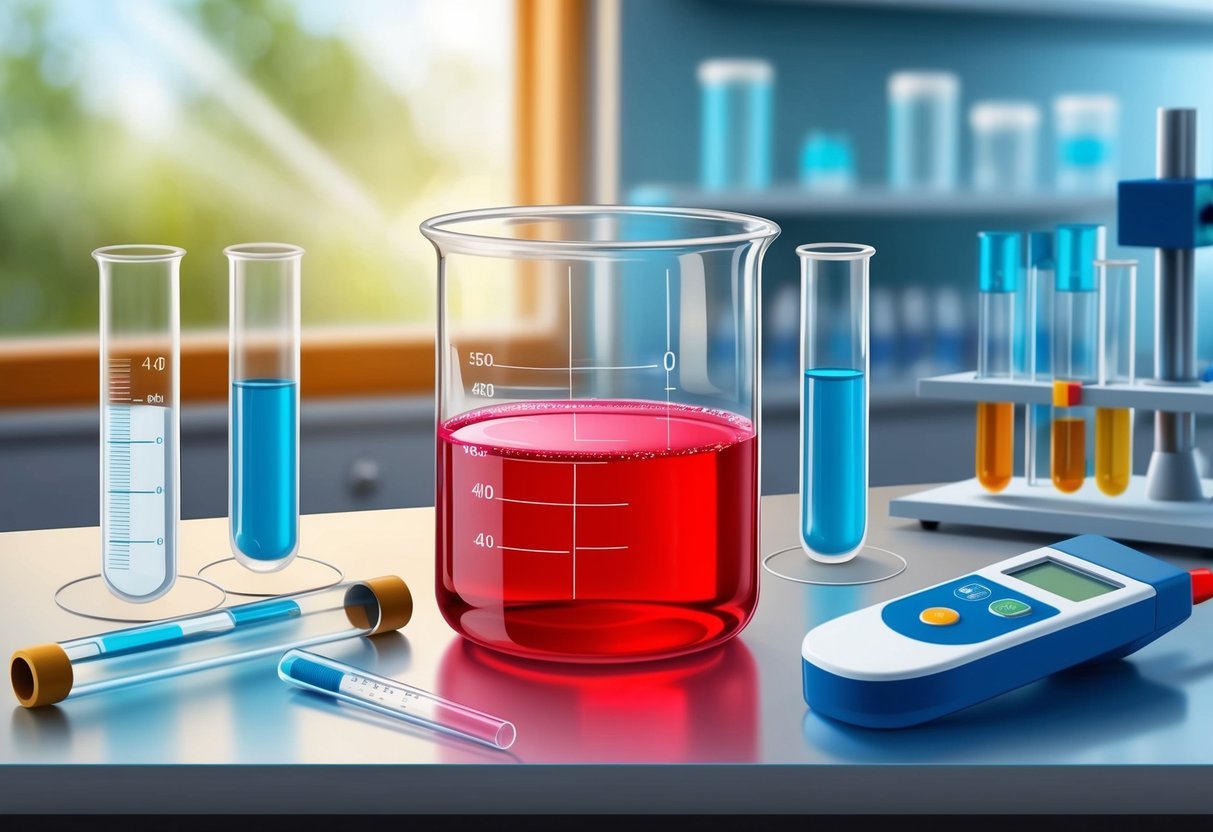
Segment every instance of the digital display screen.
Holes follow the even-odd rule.
[[[1051,560],[1047,560],[1006,574],[1025,582],[1072,601],[1082,601],[1108,593],[1119,588],[1115,585]]]

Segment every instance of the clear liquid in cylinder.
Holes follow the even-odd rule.
[[[757,440],[751,422],[735,414],[661,402],[590,400],[516,403],[472,411],[438,425],[437,593],[441,613],[456,631],[477,644],[520,656],[583,662],[609,662],[668,657],[693,652],[727,640],[745,627],[757,603],[758,521]]]

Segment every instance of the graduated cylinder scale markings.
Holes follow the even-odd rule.
[[[162,393],[150,393],[136,398],[131,395],[132,359],[109,359],[110,397],[106,404],[104,451],[106,458],[103,480],[104,573],[108,582],[128,596],[142,596],[152,593],[168,578],[166,553],[176,549],[171,487],[174,478],[175,456],[173,452],[171,414],[167,405],[136,403],[165,399]],[[150,367],[164,366],[165,358],[148,356],[142,360]]]
[[[179,504],[178,493],[179,265],[185,251],[171,246],[121,245],[102,248],[92,252],[100,271],[100,454],[101,575],[112,594],[126,601],[147,602],[166,594],[176,580]]]

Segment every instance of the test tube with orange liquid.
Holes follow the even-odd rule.
[[[1134,384],[1135,377],[1136,260],[1101,260],[1096,262],[1099,298],[1098,339],[1099,346],[1098,367],[1099,385]],[[1132,473],[1132,408],[1097,408],[1095,415],[1095,480],[1100,491],[1109,496],[1118,496],[1128,488]]]
[[[1014,370],[1014,313],[1020,275],[1022,235],[1017,232],[990,231],[979,233],[979,297],[977,378],[1012,378]],[[977,405],[976,458],[976,478],[985,489],[992,492],[1002,491],[1010,483],[1013,472],[1014,437],[1014,406],[1012,402],[983,402]]]
[[[1059,225],[1056,236],[1056,280],[1053,301],[1052,350],[1054,387],[1054,404],[1050,449],[1051,478],[1056,489],[1070,494],[1081,489],[1092,467],[1094,436],[1092,408],[1081,404],[1081,386],[1097,381],[1097,343],[1098,297],[1095,263],[1104,256],[1105,226],[1092,224]]]

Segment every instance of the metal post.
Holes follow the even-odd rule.
[[[1155,304],[1154,382],[1158,384],[1192,384],[1197,382],[1196,359],[1196,309],[1193,249],[1156,249]],[[1157,411],[1155,415],[1155,445],[1147,475],[1147,494],[1150,499],[1172,501],[1195,501],[1203,499],[1198,461],[1195,448],[1195,413]],[[1192,109],[1159,109],[1157,115],[1156,176],[1161,179],[1196,179],[1196,111]]]

